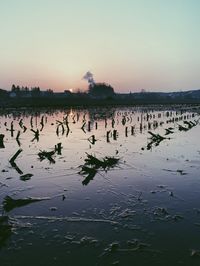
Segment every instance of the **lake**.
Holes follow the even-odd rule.
[[[199,106],[185,106],[162,106],[73,109],[5,110],[0,112],[0,132],[2,140],[0,144],[0,199],[1,205],[0,228],[0,254],[2,266],[35,265],[42,266],[123,265],[199,265],[200,259],[200,136]]]

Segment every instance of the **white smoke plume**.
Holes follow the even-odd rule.
[[[90,86],[91,84],[92,86],[95,85],[95,81],[94,80],[93,75],[89,70],[83,77],[83,79],[87,80]]]

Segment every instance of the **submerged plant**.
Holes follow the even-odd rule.
[[[159,146],[159,145],[162,141],[166,139],[170,139],[171,138],[164,137],[159,134],[155,134],[150,131],[147,132],[151,135],[150,141],[151,140],[147,145],[147,150],[153,149],[151,148],[154,146]],[[141,149],[144,150],[144,148]]]
[[[88,154],[87,153],[87,158],[85,160],[85,165],[90,165],[94,167],[96,169],[97,169],[101,168],[105,170],[105,169],[108,170],[110,168],[114,167],[119,162],[119,158],[111,157],[107,156],[101,160],[92,155]]]
[[[183,121],[184,124],[188,126],[188,129],[190,129],[195,126],[197,125],[193,122],[191,121]]]
[[[44,200],[46,200],[49,198],[31,198],[15,199],[11,198],[13,197],[7,196],[6,196],[3,201],[3,207],[4,211],[8,212],[14,209],[15,208],[20,207],[36,202]]]
[[[38,143],[39,139],[39,135],[40,136],[38,128],[37,130],[35,130],[31,129],[31,130],[34,134],[34,138],[30,141],[34,142],[32,141],[37,140]]]
[[[172,129],[171,127],[164,130],[166,131],[165,135],[173,134],[174,133],[173,128]]]
[[[85,154],[87,154],[87,158],[85,160],[85,165],[89,165],[95,168],[96,169],[97,169],[103,166],[103,162],[94,156],[87,153]]]
[[[26,181],[30,180],[33,175],[34,174],[27,173],[29,174],[25,174],[20,176],[20,180],[25,181]]]
[[[84,185],[87,185],[95,176],[97,172],[98,171],[94,168],[89,167],[85,165],[83,165],[81,171],[79,172],[80,174],[85,176],[86,175],[85,179],[82,181],[83,186]]]
[[[4,143],[4,139],[5,135],[4,134],[0,134],[0,148],[5,148]]]
[[[22,151],[22,149],[19,149],[12,157],[9,161],[11,165],[18,173],[22,175],[23,173],[20,168],[19,168],[15,162],[15,161],[19,155]]]
[[[63,150],[62,143],[57,143],[59,144],[55,145],[54,151],[59,155],[63,154],[62,153],[62,148]]]
[[[111,157],[106,156],[105,158],[101,159],[99,159],[94,156],[90,154],[86,153],[87,154],[87,158],[85,160],[85,164],[81,166],[81,171],[78,173],[84,176],[86,175],[86,177],[84,181],[83,182],[82,181],[83,185],[87,185],[95,176],[97,173],[97,171],[102,169],[102,170],[106,171],[112,168],[118,164],[119,160],[119,158]]]
[[[180,131],[188,131],[190,129],[181,125],[178,125],[179,132]]]
[[[89,137],[88,140],[93,146],[96,142],[97,140],[97,138],[96,140],[95,135],[93,135]]]
[[[44,161],[42,160],[46,159],[51,163],[55,163],[55,160],[51,157],[55,154],[55,150],[53,151],[48,152],[46,151],[40,151],[38,154],[40,161]]]

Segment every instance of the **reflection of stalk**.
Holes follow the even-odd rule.
[[[134,135],[135,134],[134,130],[135,132],[135,126],[131,126],[131,135]]]
[[[59,144],[55,145],[54,151],[57,152],[58,155],[62,155],[62,148],[63,148],[61,143],[57,143]]]
[[[18,146],[21,146],[20,140],[19,139],[20,135],[20,131],[18,131],[16,138],[16,139]]]
[[[91,121],[88,121],[88,132],[92,131],[91,130]]]
[[[2,134],[0,134],[0,148],[5,148],[3,139],[4,139],[5,136]]]
[[[11,130],[10,128],[11,133],[11,137],[15,136],[13,135],[14,131],[13,120],[11,123]]]
[[[113,139],[116,140],[117,140],[118,134],[117,130],[113,130]]]
[[[125,127],[125,136],[128,137],[128,127]]]
[[[39,130],[37,129],[36,131],[32,129],[30,130],[34,133],[34,137],[31,141],[33,142],[35,140],[39,141]]]
[[[85,128],[85,126],[86,122],[84,122],[81,128],[84,133],[86,133]]]
[[[110,141],[110,131],[111,130],[107,131],[106,135],[107,143],[111,142]]]
[[[11,165],[21,176],[23,173],[20,168],[19,168],[15,162],[10,162]]]
[[[23,173],[19,168],[15,162],[16,159],[22,151],[22,149],[19,149],[12,157],[9,161],[11,165],[19,174],[23,174]]]

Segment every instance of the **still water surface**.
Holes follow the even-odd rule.
[[[156,107],[142,108],[103,108],[29,111],[25,110],[4,112],[0,116],[0,133],[5,135],[3,144],[0,150],[0,197],[1,207],[0,228],[0,258],[2,266],[35,265],[48,266],[93,265],[199,265],[200,261],[200,133],[198,109],[187,106],[177,108]],[[106,157],[120,159],[111,167],[88,166],[95,169],[95,174],[91,176],[81,171],[89,154],[103,161]],[[30,198],[40,200],[21,206],[9,206],[7,195],[13,200]],[[15,165],[9,162],[12,157],[20,148],[22,150],[14,161]],[[40,158],[38,154],[44,151],[52,156]]]

